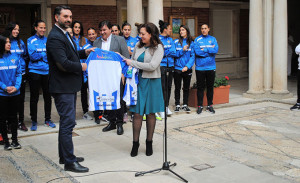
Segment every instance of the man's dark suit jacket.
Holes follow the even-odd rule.
[[[80,62],[80,58],[86,58],[85,51],[83,50],[77,52],[76,44],[73,42],[74,48],[71,43],[65,34],[55,25],[54,25],[48,36],[46,45],[48,62],[49,64],[49,93],[73,93],[77,92],[81,89],[82,81],[82,67]]]
[[[109,51],[117,52],[124,56],[124,57],[129,58],[130,58],[130,55],[128,49],[127,44],[124,38],[125,37],[117,36],[112,34],[111,40],[110,47]],[[100,38],[96,40],[95,40],[93,44],[94,47],[102,48],[102,39]]]

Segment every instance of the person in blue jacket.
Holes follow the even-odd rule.
[[[207,99],[208,105],[206,109],[208,111],[211,113],[215,113],[215,110],[213,108],[213,95],[215,76],[215,71],[216,67],[215,56],[218,51],[218,45],[217,41],[215,37],[209,35],[210,28],[209,28],[208,24],[203,24],[201,27],[201,33],[203,34],[197,37],[194,42],[194,49],[196,58],[195,61],[195,65],[197,84],[197,91],[198,105],[197,114],[201,114],[203,107],[203,98],[205,85],[207,89]]]
[[[117,24],[113,24],[112,27],[112,31],[111,31],[113,35],[120,36],[122,36],[122,33],[119,25]]]
[[[73,34],[73,40],[75,43],[78,51],[85,49],[91,48],[92,46],[88,43],[88,39],[84,37],[84,31],[82,23],[79,21],[75,20],[72,24]],[[94,119],[89,115],[88,110],[88,91],[87,93],[88,87],[88,76],[86,71],[83,71],[83,81],[81,89],[81,100],[83,112],[83,119],[92,120]],[[86,59],[80,59],[81,63],[85,63]]]
[[[173,40],[170,36],[172,32],[172,28],[170,24],[159,19],[159,23],[160,33],[159,37],[164,46],[164,56],[162,60],[160,65],[161,67],[161,78],[162,86],[167,114],[167,115],[171,115],[172,113],[168,106],[169,106],[169,102],[170,98],[172,84],[174,69],[174,57],[176,53],[176,50],[175,45]],[[161,113],[161,117],[164,118],[164,113]],[[168,81],[168,83],[165,82]],[[167,78],[165,77],[168,76]]]
[[[190,83],[192,75],[192,68],[194,64],[195,60],[195,54],[193,49],[194,45],[192,36],[190,35],[190,31],[187,25],[181,25],[180,28],[180,34],[179,38],[174,41],[176,49],[175,64],[174,76],[175,92],[175,106],[176,104],[175,112],[179,112],[180,110],[180,97],[181,83],[183,79],[183,105],[182,110],[186,111],[187,112],[191,112],[191,111],[188,106],[188,102]]]
[[[18,120],[18,128],[23,131],[29,131],[24,123],[24,111],[25,93],[25,89],[27,77],[26,70],[26,66],[28,63],[29,59],[26,46],[23,41],[19,36],[20,27],[18,26],[20,25],[15,22],[11,22],[6,26],[4,35],[10,37],[11,43],[11,47],[10,51],[12,55],[15,55],[19,57],[21,66],[22,76],[22,82],[20,90],[20,94],[18,108],[19,119]]]
[[[131,25],[129,23],[125,22],[124,24],[123,22],[122,28],[122,32],[127,44],[128,48],[128,49],[130,56],[132,56],[135,46],[138,41],[137,39],[130,36],[131,32]]]
[[[37,106],[39,99],[39,91],[42,87],[44,102],[45,122],[45,126],[52,127],[50,128],[55,128],[56,126],[51,120],[51,107],[52,105],[51,96],[49,92],[48,79],[49,81],[49,68],[46,51],[46,46],[47,38],[44,36],[46,31],[46,23],[42,20],[37,20],[34,24],[34,29],[35,27],[36,34],[29,38],[28,37],[27,44],[28,52],[30,59],[28,66],[29,72],[30,97],[30,112],[32,123],[31,130],[36,132],[37,128],[37,110],[38,110]]]
[[[10,53],[11,46],[10,41],[8,37],[0,36],[0,130],[3,138],[4,144],[4,150],[11,150],[12,148],[19,149],[22,147],[18,142],[18,137],[17,131],[18,127],[17,110],[18,110],[17,106],[19,102],[20,89],[21,85],[22,77],[21,64],[20,60],[18,56]],[[6,121],[11,124],[12,139],[12,143],[10,145],[7,130],[7,125]]]

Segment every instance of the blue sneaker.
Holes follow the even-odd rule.
[[[32,125],[30,129],[32,130],[30,131],[36,131],[37,129],[37,122],[32,121]]]
[[[49,121],[45,121],[45,126],[51,127],[52,128],[56,128],[56,126],[50,119]]]

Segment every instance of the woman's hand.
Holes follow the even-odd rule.
[[[188,69],[189,68],[185,66],[182,70],[182,72],[186,72]]]
[[[5,89],[7,89],[7,93],[11,94],[17,91],[17,90],[14,86],[10,86]]]
[[[188,49],[188,45],[186,45],[183,47],[183,51],[187,51]]]
[[[122,61],[126,62],[127,65],[130,65],[132,61],[129,59],[125,59]]]

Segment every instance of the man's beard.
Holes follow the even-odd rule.
[[[63,29],[65,30],[66,29],[70,27],[70,26],[65,24],[64,22],[58,21],[59,26]]]

